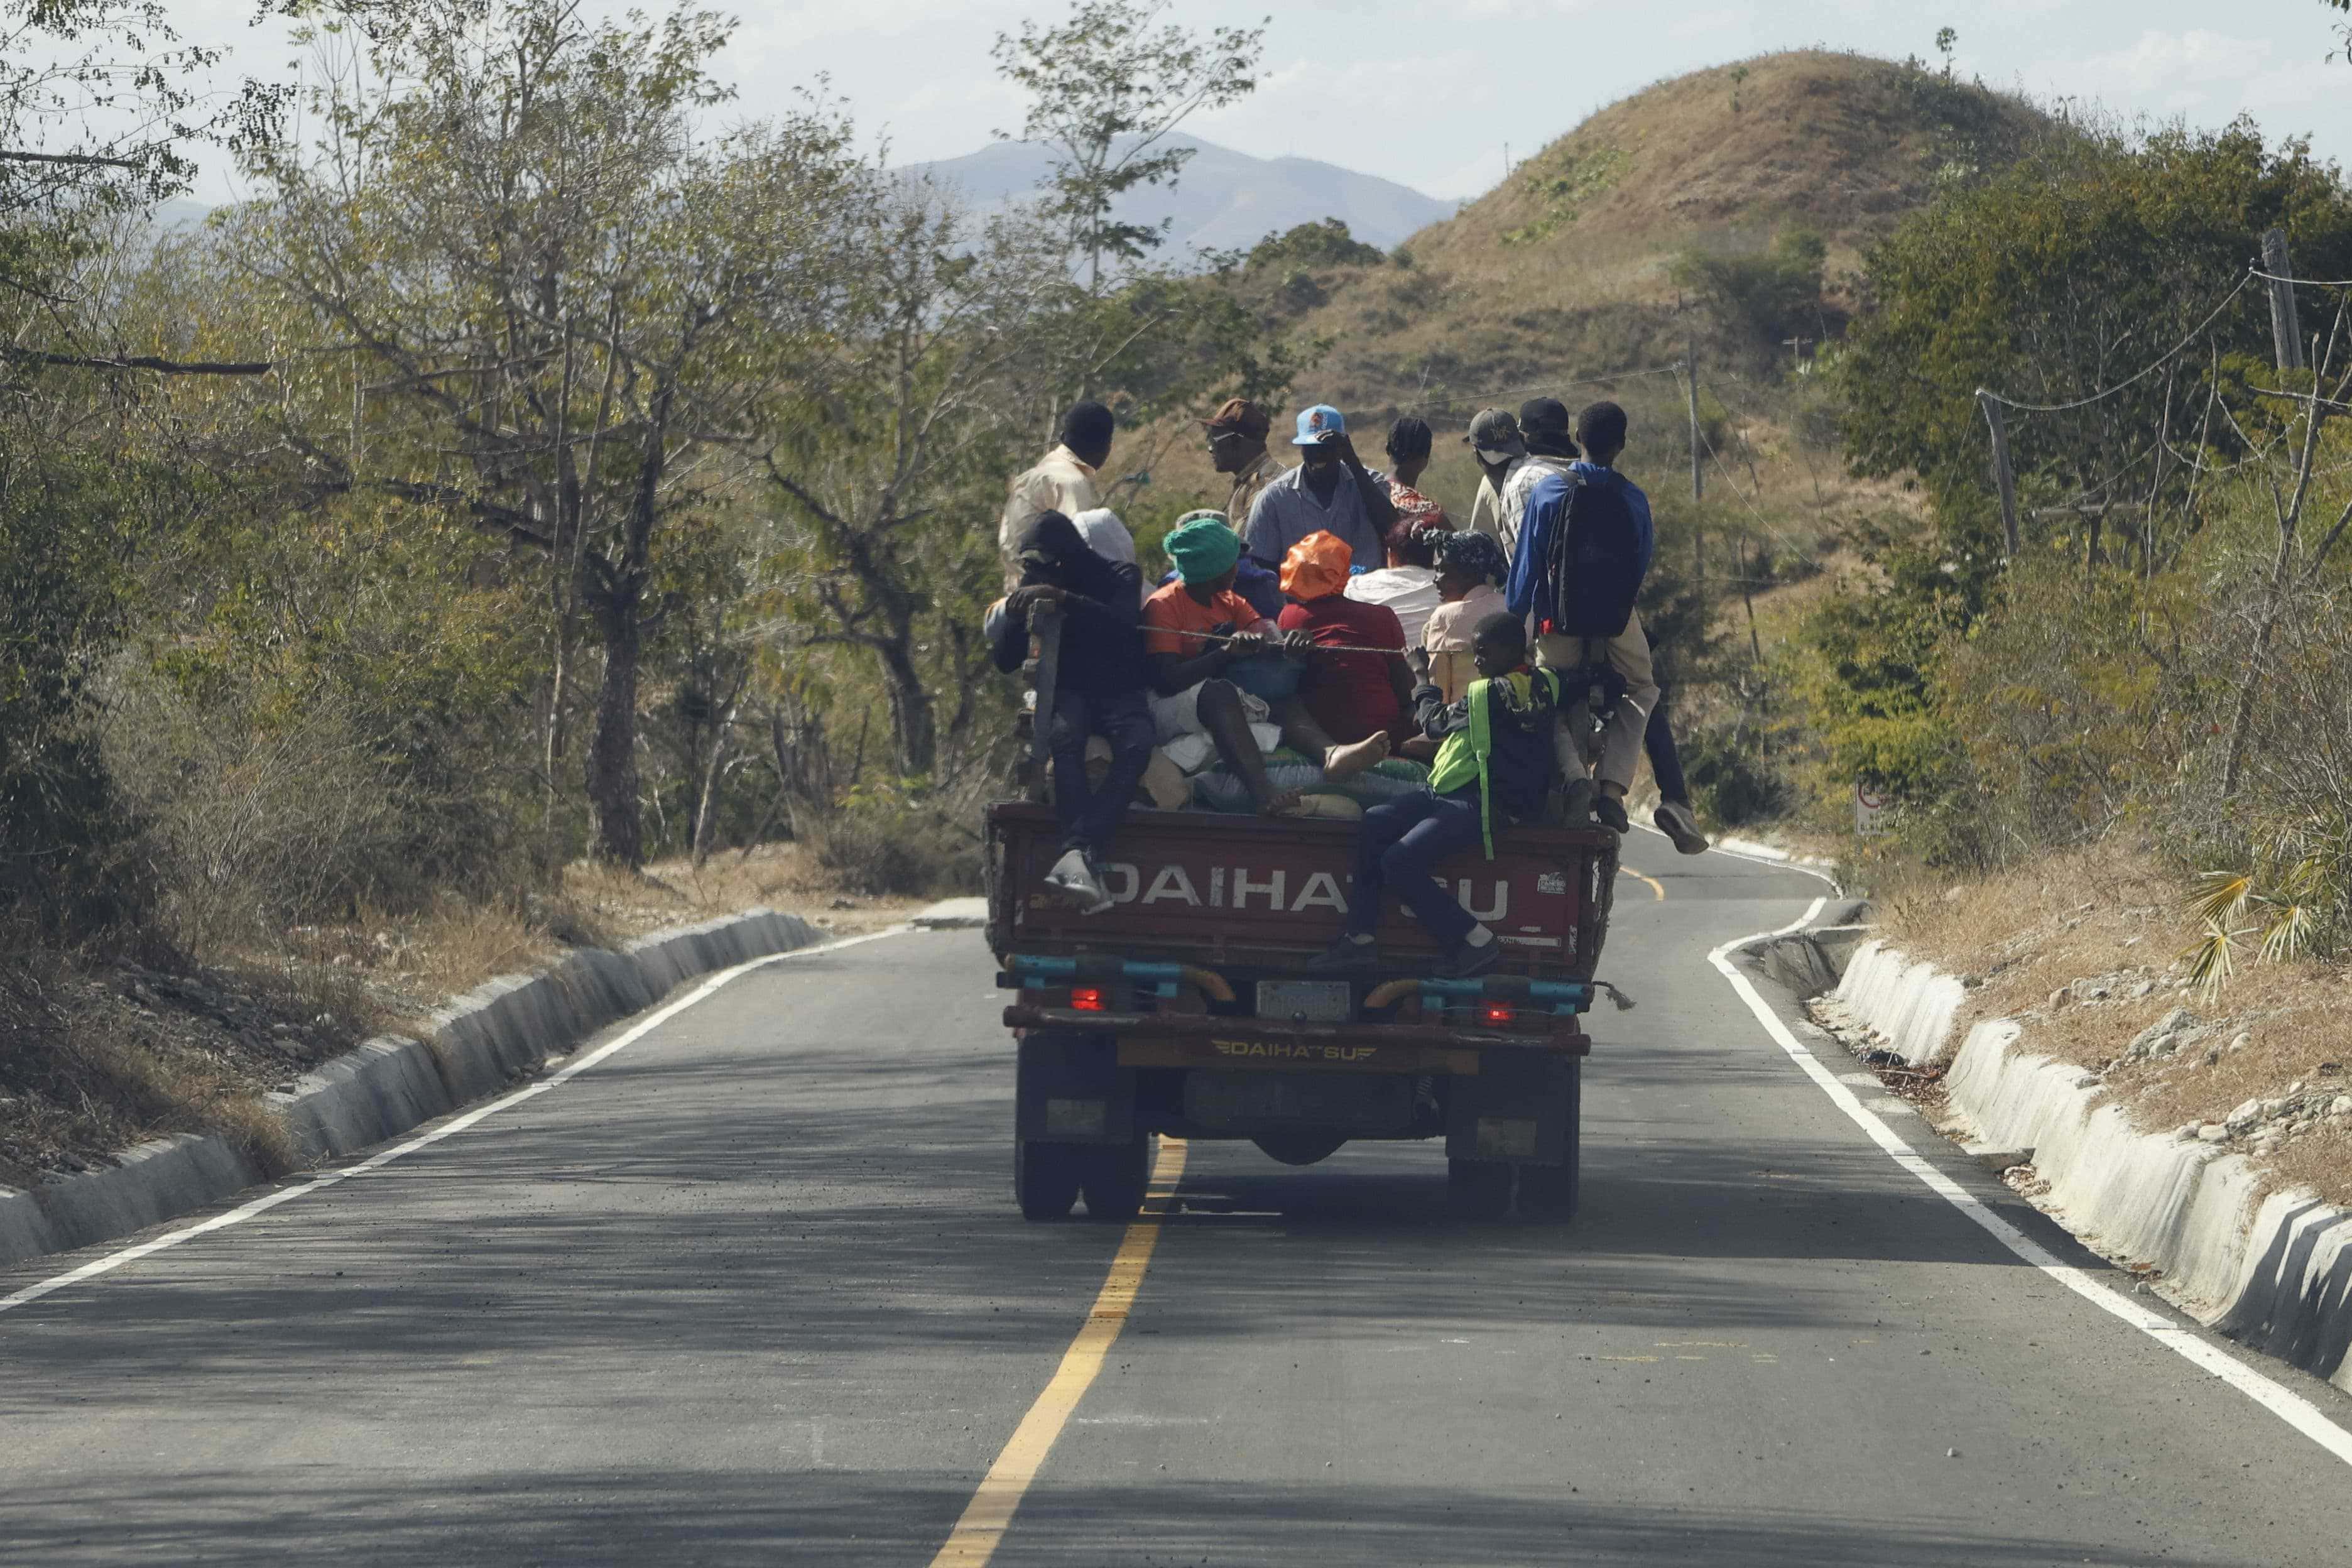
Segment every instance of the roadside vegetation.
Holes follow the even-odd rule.
[[[1138,430],[1285,384],[1297,355],[1245,301],[1246,257],[1163,262],[1158,235],[1112,221],[1115,196],[1174,176],[1184,154],[1123,155],[1126,140],[1251,89],[1259,40],[1248,30],[1192,33],[1123,0],[1091,3],[1003,39],[998,64],[1035,105],[1026,132],[1062,155],[1034,204],[983,219],[950,193],[891,170],[871,135],[818,88],[752,116],[726,112],[709,65],[732,23],[688,5],[600,24],[562,0],[293,0],[309,28],[301,84],[257,82],[227,106],[197,104],[165,9],[114,0],[14,7],[0,68],[0,1182],[20,1182],[163,1130],[223,1130],[269,1153],[250,1095],[486,976],[555,952],[770,899],[849,921],[976,882],[976,809],[1005,771],[1013,691],[986,672],[979,612],[998,587],[993,527],[1008,474],[1048,446],[1061,408],[1099,395]],[[185,187],[196,153],[235,161],[250,196],[190,228],[157,229],[149,210]],[[89,121],[71,106],[103,91],[126,116]]]

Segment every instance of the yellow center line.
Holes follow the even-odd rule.
[[[979,1568],[989,1562],[1041,1467],[1084,1394],[1097,1377],[1126,1321],[1150,1261],[1170,1202],[1181,1180],[1187,1151],[1182,1140],[1161,1138],[1144,1208],[1127,1229],[1087,1320],[1049,1382],[1006,1443],[932,1563],[932,1568]]]
[[[1620,865],[1622,873],[1645,884],[1652,889],[1655,901],[1664,901],[1666,896],[1664,888],[1660,881],[1638,872],[1630,868]]]

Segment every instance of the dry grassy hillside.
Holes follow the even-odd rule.
[[[1870,241],[1931,197],[1939,182],[2009,161],[2053,122],[2023,101],[1898,63],[1824,50],[1780,53],[1662,81],[1602,110],[1521,164],[1496,189],[1407,242],[1411,265],[1359,268],[1324,282],[1325,303],[1306,320],[1334,344],[1315,378],[1317,393],[1355,412],[1417,406],[1433,416],[1460,416],[1529,384],[1676,358],[1695,335],[1706,358],[1714,327],[1686,309],[1669,273],[1672,258],[1687,249],[1730,253],[1763,250],[1783,227],[1809,227],[1827,239],[1832,293]]]

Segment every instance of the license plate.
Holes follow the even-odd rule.
[[[1352,985],[1347,981],[1261,981],[1256,985],[1256,1013],[1259,1017],[1297,1022],[1347,1022],[1352,1016]]]

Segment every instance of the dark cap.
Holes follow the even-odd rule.
[[[1536,397],[1524,402],[1519,411],[1518,423],[1523,434],[1529,437],[1541,436],[1567,437],[1571,432],[1570,414],[1563,403],[1553,397]]]
[[[1464,440],[1482,452],[1511,457],[1522,457],[1527,454],[1518,422],[1508,411],[1497,408],[1481,410],[1474,418]]]
[[[1252,439],[1264,440],[1271,427],[1270,416],[1260,405],[1250,400],[1236,397],[1227,401],[1209,418],[1201,422],[1204,428],[1213,433],[1234,432]]]

